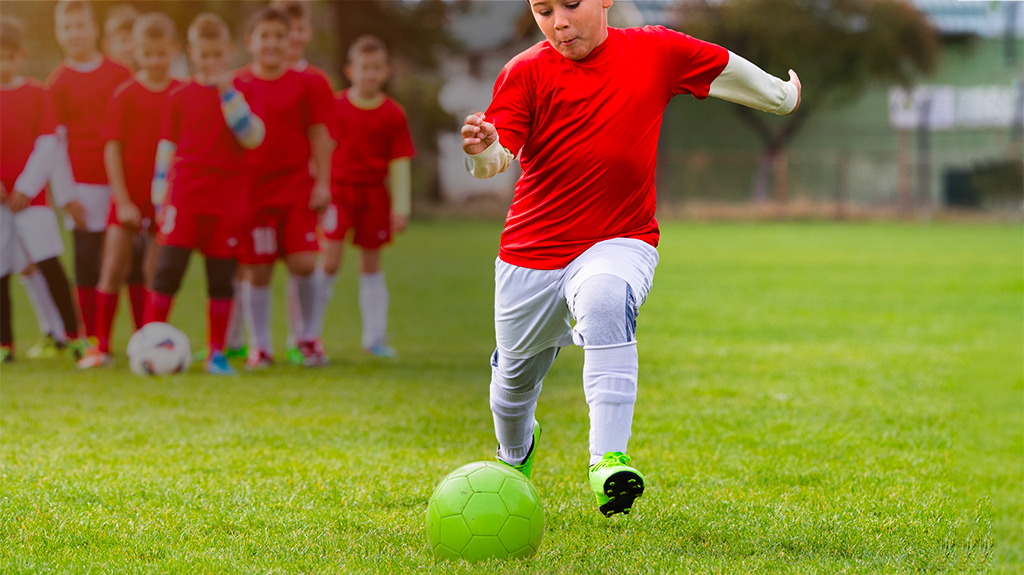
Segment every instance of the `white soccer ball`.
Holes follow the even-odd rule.
[[[188,370],[192,360],[190,343],[187,336],[179,329],[167,323],[155,322],[143,326],[131,336],[127,348],[127,354],[131,371],[139,375],[163,375],[179,373]]]

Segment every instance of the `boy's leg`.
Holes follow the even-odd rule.
[[[158,252],[156,270],[151,288],[148,292],[144,323],[161,322],[166,322],[169,316],[174,297],[180,287],[181,281],[187,269],[192,250],[187,248],[161,245]]]
[[[10,273],[0,276],[0,361],[6,362],[13,360],[13,337],[9,288]]]
[[[272,264],[246,265],[244,271],[245,278],[241,285],[240,302],[242,306],[247,329],[249,336],[250,358],[263,359],[256,356],[263,353],[269,358],[273,353],[270,328],[272,296],[271,285],[273,268]]]
[[[134,324],[137,330],[143,325],[146,296],[146,280],[145,268],[151,238],[143,233],[136,233],[131,235],[131,241],[130,272],[122,283],[127,282],[128,293],[132,311]]]
[[[98,348],[100,352],[109,354],[112,329],[116,314],[120,287],[129,275],[130,267],[134,265],[133,258],[133,234],[119,225],[111,225],[106,234],[100,280],[96,291],[97,311],[96,333],[98,340]]]
[[[327,359],[315,343],[316,335],[313,331],[316,324],[316,314],[320,297],[315,272],[319,247],[316,232],[318,215],[303,202],[291,207],[281,229],[282,249],[289,272],[289,279],[294,291],[294,309],[288,311],[296,313],[294,324],[296,342],[302,365],[309,367],[324,365]]]
[[[322,338],[327,307],[334,296],[334,288],[337,278],[337,273],[342,261],[344,249],[344,243],[339,240],[328,239],[325,243],[322,264],[314,273],[317,281],[317,306],[314,316],[314,324],[310,331],[313,337],[318,340]]]
[[[381,249],[365,249],[361,250],[361,271],[359,279],[359,291],[358,298],[362,321],[362,334],[361,341],[363,349],[372,353],[378,353],[374,350],[387,347],[387,330],[389,299],[389,293],[384,272],[380,270]]]
[[[301,304],[299,300],[298,289],[293,275],[289,273],[286,283],[285,289],[286,305],[286,323],[287,327],[286,340],[287,355],[289,362],[302,364],[302,355],[298,348],[298,342],[304,332],[302,324],[302,317]]]
[[[60,260],[55,257],[38,262],[36,265],[45,280],[47,290],[59,315],[59,323],[63,325],[64,332],[68,340],[76,340],[79,335],[73,300],[71,295],[70,284]]]
[[[99,280],[105,232],[81,231],[76,229],[73,233],[73,240],[75,256],[76,291],[86,335],[90,338],[96,336],[96,288]]]
[[[208,308],[208,340],[209,354],[206,360],[206,369],[208,373],[220,375],[231,375],[236,372],[232,369],[223,353],[227,325],[232,306],[233,292],[232,282],[237,270],[237,259],[214,258],[207,256],[206,261],[206,270],[207,274],[209,303]]]
[[[231,309],[226,330],[225,341],[226,349],[228,353],[237,352],[245,347],[243,319],[243,313],[239,298],[240,297],[242,278],[237,272],[236,276],[232,279],[233,297]]]
[[[538,398],[542,388],[543,379],[553,364],[559,348],[551,347],[527,359],[514,359],[496,349],[491,359],[490,405],[494,422],[495,432],[499,444],[497,458],[513,466],[522,465],[533,448],[535,412]]]
[[[19,275],[19,281],[23,286],[37,320],[41,334],[47,339],[51,338],[55,342],[66,343],[66,336],[60,313],[51,295],[46,283],[46,279],[35,265],[31,265]]]

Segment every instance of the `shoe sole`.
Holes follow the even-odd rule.
[[[644,482],[642,477],[631,471],[620,471],[608,477],[605,481],[603,491],[605,496],[609,498],[608,502],[599,507],[601,513],[608,517],[620,513],[628,515],[635,500],[643,494],[644,488]]]

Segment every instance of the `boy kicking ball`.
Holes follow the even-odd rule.
[[[664,109],[673,96],[688,93],[701,100],[709,95],[780,115],[792,113],[800,103],[800,83],[794,71],[785,83],[723,48],[661,27],[614,29],[607,26],[607,11],[613,0],[531,0],[533,16],[547,39],[509,61],[498,78],[488,112],[467,117],[461,132],[469,170],[480,179],[505,171],[517,155],[523,168],[506,221],[495,271],[495,324],[497,347],[491,359],[490,401],[498,444],[497,459],[530,475],[541,428],[533,417],[543,381],[561,346],[575,344],[584,348],[583,386],[590,413],[590,483],[602,514],[628,513],[644,489],[644,478],[626,455],[637,393],[638,371],[636,317],[651,288],[658,259],[659,228],[655,216],[655,151]]]

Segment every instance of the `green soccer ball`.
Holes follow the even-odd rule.
[[[426,517],[427,538],[433,553],[440,558],[461,559],[472,562],[494,558],[522,558],[532,556],[539,549],[544,529],[544,514],[538,493],[525,476],[511,467],[492,461],[470,463],[452,472],[436,487],[429,501]]]

